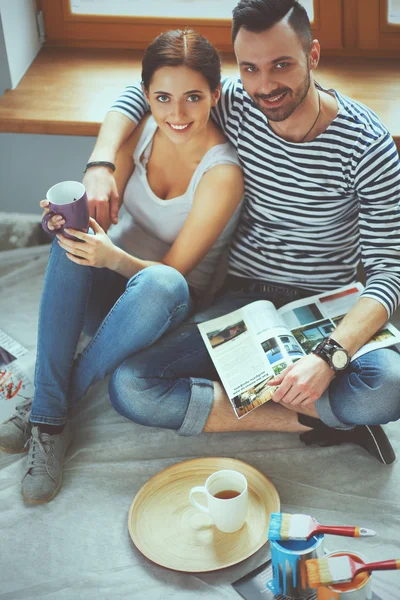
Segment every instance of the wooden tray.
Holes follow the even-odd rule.
[[[134,543],[143,554],[155,563],[174,570],[189,572],[203,572],[216,570],[236,564],[252,555],[267,542],[267,538],[270,512],[279,512],[280,506],[279,496],[272,482],[262,473],[247,463],[235,459],[214,457],[188,460],[169,467],[154,476],[139,490],[130,507],[128,519],[129,532]],[[189,492],[192,487],[204,484],[208,476],[214,472],[223,469],[231,469],[239,471],[247,478],[249,490],[249,507],[246,522],[242,529],[235,533],[225,534],[218,531],[205,513],[195,509],[189,502]]]

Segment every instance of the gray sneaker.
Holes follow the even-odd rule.
[[[29,421],[30,413],[32,404],[32,400],[26,400],[17,406],[13,415],[0,425],[0,450],[7,453],[18,453],[27,452],[26,443],[31,436],[31,431],[32,427]]]
[[[38,426],[32,426],[32,437],[28,440],[29,450],[27,468],[24,476],[22,480],[22,493],[25,500],[30,503],[35,504],[45,503],[51,501],[57,494],[61,487],[62,477],[62,471],[65,454],[71,439],[70,430],[68,422],[61,433],[56,435],[50,435],[45,433],[41,433]]]

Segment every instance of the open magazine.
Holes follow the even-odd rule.
[[[218,318],[197,325],[236,414],[239,419],[269,400],[277,387],[268,385],[269,380],[306,354],[310,353],[315,346],[326,337],[330,336],[340,322],[357,300],[363,289],[362,283],[354,283],[331,292],[316,295],[289,303],[277,310],[270,301],[262,300],[253,302],[240,309]],[[352,360],[372,350],[400,343],[400,332],[388,322],[369,342],[353,355]]]
[[[14,411],[16,404],[26,399],[32,398],[33,394],[33,386],[29,379],[21,369],[18,360],[29,351],[21,345],[0,328],[0,422],[10,417]]]

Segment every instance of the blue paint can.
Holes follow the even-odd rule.
[[[305,563],[308,559],[322,558],[324,555],[324,535],[316,535],[305,541],[298,541],[294,540],[286,541],[270,541],[273,575],[273,579],[268,586],[275,595],[280,594],[295,598],[306,598],[315,593],[315,590],[308,587]]]

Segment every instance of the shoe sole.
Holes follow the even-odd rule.
[[[55,498],[55,497],[59,492],[61,488],[62,483],[62,479],[59,485],[50,496],[42,500],[35,500],[31,499],[25,495],[25,494],[22,489],[22,494],[25,501],[30,504],[44,504],[49,502]]]
[[[377,459],[384,464],[389,465],[391,464],[397,459],[389,441],[390,450],[389,448],[389,456],[386,456],[386,453],[383,453],[377,439],[377,437],[372,430],[370,426],[366,425],[366,427],[371,437],[374,447],[379,455],[380,459]],[[370,453],[371,455],[375,456],[377,455],[366,448]]]
[[[24,447],[22,449],[18,450],[11,450],[11,449],[0,446],[0,451],[1,451],[8,454],[16,454],[27,453],[28,451],[28,449]]]

